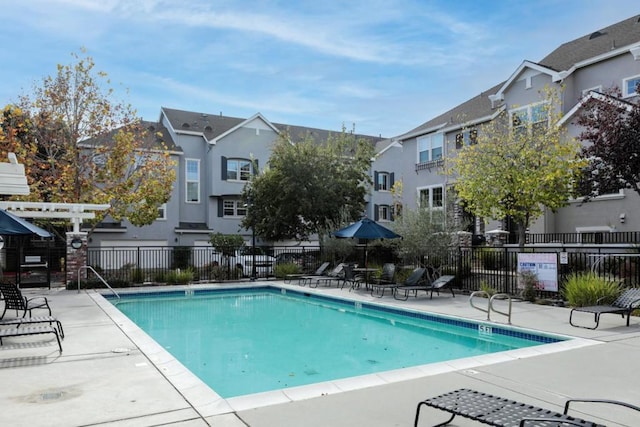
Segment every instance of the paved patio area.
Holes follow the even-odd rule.
[[[7,426],[209,426],[231,427],[330,426],[356,426],[383,427],[413,425],[416,404],[422,399],[463,387],[470,388],[560,411],[565,400],[571,397],[592,397],[622,400],[640,406],[640,371],[637,358],[640,353],[640,318],[632,318],[628,329],[618,315],[604,315],[597,331],[571,327],[568,322],[570,309],[514,302],[512,323],[516,326],[583,338],[582,343],[565,349],[482,360],[468,360],[438,364],[415,374],[415,370],[402,370],[314,387],[293,388],[276,396],[269,393],[225,400],[196,380],[158,346],[121,317],[93,291],[81,292],[58,289],[27,289],[25,295],[46,295],[55,314],[65,326],[64,353],[59,355],[55,341],[46,336],[6,339],[0,350],[0,426]],[[431,300],[425,297],[399,302],[390,297],[374,298],[364,292],[320,287],[317,292],[480,320],[484,320],[486,315],[470,307],[465,294],[453,298],[445,293]],[[578,416],[598,419],[607,425],[637,427],[640,423],[636,413],[595,405],[576,406]],[[421,426],[433,425],[448,418],[445,413],[427,408],[423,413]],[[479,424],[457,417],[451,426],[471,426]],[[301,288],[269,280],[265,283]],[[504,323],[506,319],[495,315],[495,323]]]

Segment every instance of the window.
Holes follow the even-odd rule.
[[[186,168],[185,172],[186,176],[186,203],[199,203],[200,201],[199,197],[200,189],[200,175],[199,168],[200,160],[196,159],[186,159]]]
[[[374,171],[374,186],[376,191],[390,191],[394,184],[394,173],[382,172]]]
[[[477,129],[469,129],[459,133],[455,135],[455,139],[456,145],[456,149],[460,149],[464,146],[472,145],[477,143]]]
[[[157,220],[165,220],[167,219],[166,214],[166,203],[165,203],[158,207],[158,215],[156,219]]]
[[[623,80],[623,97],[628,97],[638,95],[637,87],[640,82],[640,76],[635,76]]]
[[[435,187],[430,187],[418,189],[419,199],[419,206],[423,208],[436,209],[440,209],[444,207],[444,189],[440,185]]]
[[[546,103],[540,103],[536,104],[532,104],[528,106],[510,111],[512,128],[515,135],[524,134],[530,126],[532,132],[535,133],[540,130],[545,130],[548,126],[548,113]]]
[[[418,162],[422,163],[439,160],[443,157],[444,134],[440,133],[437,133],[418,138]]]
[[[250,160],[242,159],[227,159],[227,180],[246,181],[250,181],[253,170],[252,172],[252,165]]]
[[[389,222],[394,220],[394,214],[392,206],[388,205],[381,205],[375,204],[373,214],[374,212],[374,220],[382,222]]]
[[[376,221],[387,222],[392,220],[391,215],[391,210],[389,206],[387,205],[377,205],[376,217]]]
[[[247,212],[247,206],[242,200],[238,199],[225,199],[223,202],[223,217],[241,217],[246,216]]]

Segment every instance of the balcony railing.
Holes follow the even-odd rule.
[[[432,168],[443,167],[444,165],[444,159],[438,159],[430,161],[426,162],[418,163],[415,165],[415,171],[417,172],[421,170],[431,170]]]
[[[526,243],[531,244],[549,243],[574,244],[640,244],[640,231],[633,231],[631,232],[599,232],[577,233],[557,233],[535,234],[527,234],[527,238]]]

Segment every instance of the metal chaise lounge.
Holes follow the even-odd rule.
[[[311,284],[312,280],[321,276],[323,276],[326,270],[330,264],[329,262],[323,262],[313,274],[304,274],[298,275],[297,279],[299,285],[303,286],[308,283]]]
[[[456,297],[451,286],[455,277],[452,275],[445,275],[440,277],[428,284],[419,284],[412,286],[400,286],[395,289],[394,298],[401,300],[407,300],[410,294],[413,294],[416,298],[418,295],[418,291],[425,291],[428,295],[430,292],[430,299],[432,299],[434,290],[439,295],[440,290],[449,289],[453,297]],[[400,295],[400,291],[404,291],[401,297]]]
[[[316,287],[322,282],[328,287],[332,282],[337,280],[338,284],[341,279],[341,277],[344,273],[344,268],[346,264],[340,263],[330,272],[326,275],[316,276],[312,280],[308,282],[310,287]],[[315,286],[311,285],[315,283]]]
[[[599,305],[598,303],[603,299],[599,299],[596,303],[597,305],[584,307],[577,307],[571,310],[569,322],[573,326],[588,329],[595,329],[599,326],[600,316],[608,313],[617,314],[621,314],[623,318],[627,316],[626,326],[630,326],[630,318],[631,314],[636,308],[640,308],[640,288],[631,288],[626,290],[610,305]],[[573,316],[574,312],[584,312],[594,314],[595,327],[593,327],[578,325],[573,323]]]
[[[447,426],[458,415],[485,424],[498,427],[524,427],[528,426],[543,427],[575,426],[604,427],[604,425],[568,415],[570,404],[576,402],[611,404],[628,408],[640,412],[640,407],[623,402],[603,399],[571,399],[566,401],[563,412],[561,413],[469,389],[460,389],[418,402],[415,416],[414,427],[418,427],[421,407],[427,406],[448,412],[452,414],[449,420],[433,427]]]
[[[419,267],[414,269],[410,276],[402,283],[384,284],[371,284],[371,296],[376,296],[380,298],[384,296],[386,290],[389,289],[393,295],[398,287],[416,286],[422,279],[425,272],[425,268]]]
[[[14,318],[8,319],[4,319],[0,320],[0,326],[15,326],[15,328],[25,325],[32,325],[44,323],[47,323],[53,327],[54,323],[57,328],[60,338],[64,339],[64,331],[61,322],[56,318],[52,316],[34,316],[32,317]]]
[[[50,325],[45,325],[43,326],[28,326],[20,328],[8,328],[6,329],[0,328],[0,345],[3,345],[3,338],[12,337],[29,336],[33,335],[46,334],[54,334],[56,338],[60,353],[62,353],[61,338],[59,333],[57,329]]]

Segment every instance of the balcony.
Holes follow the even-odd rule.
[[[426,162],[418,163],[415,166],[415,171],[417,172],[423,170],[427,170],[431,171],[431,169],[435,168],[439,168],[444,166],[444,159],[438,159],[430,161]]]

